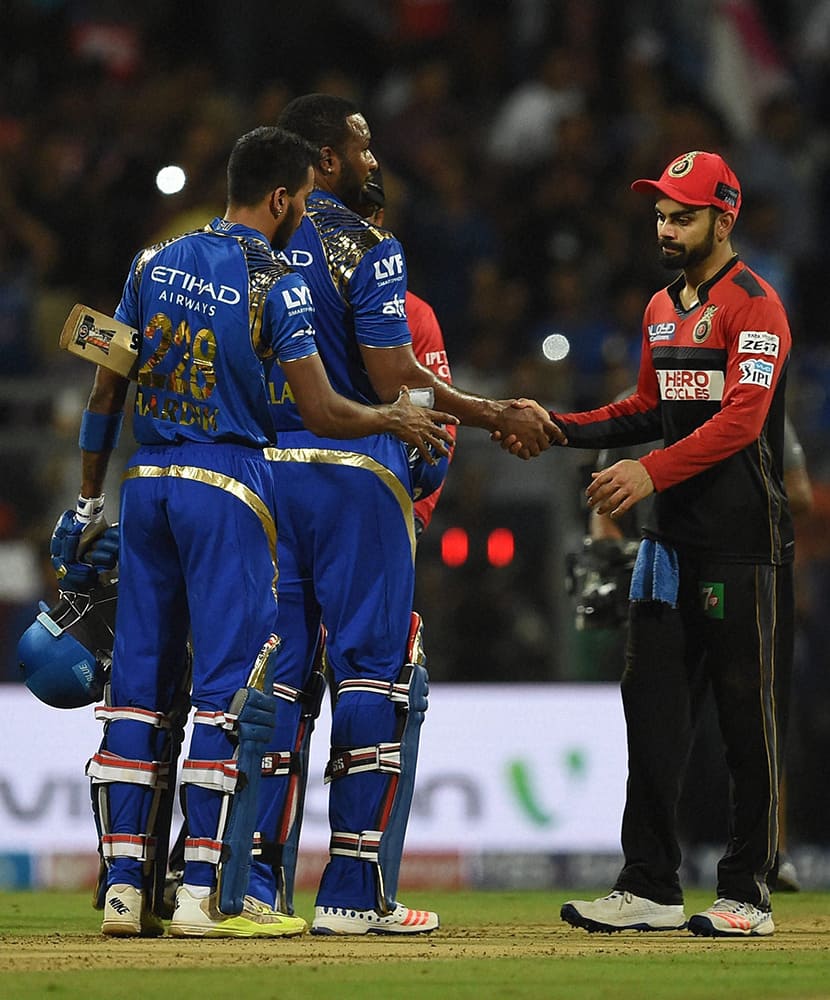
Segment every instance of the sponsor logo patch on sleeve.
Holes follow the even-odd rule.
[[[754,331],[744,330],[739,335],[737,353],[748,354],[758,354],[774,357],[779,357],[780,339],[778,335],[765,331]]]
[[[741,361],[740,366],[741,376],[739,381],[743,384],[750,384],[760,386],[766,389],[770,389],[772,385],[775,370],[775,366],[771,363],[758,358]]]

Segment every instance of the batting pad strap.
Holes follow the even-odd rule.
[[[365,679],[348,679],[341,682],[338,687],[338,697],[347,692],[375,694],[386,698],[395,703],[408,704],[409,698],[409,684],[412,673],[404,668],[398,678],[393,682]]]
[[[97,452],[114,450],[118,442],[124,417],[123,411],[112,414],[99,413],[84,409],[81,420],[79,439],[79,446],[83,451]]]
[[[302,690],[283,683],[274,682],[272,692],[274,696],[290,703],[295,703],[304,699],[307,695]]]
[[[353,833],[336,831],[331,834],[329,852],[331,856],[344,856],[370,862],[377,863],[382,831],[369,830],[359,833]]]
[[[373,771],[388,773],[399,774],[401,767],[401,743],[383,743],[369,747],[349,749],[338,749],[330,758],[325,768],[324,783],[328,783],[354,773]]]
[[[265,863],[270,864],[279,863],[280,849],[281,845],[264,837],[261,831],[254,831],[252,843],[252,856]]]
[[[185,759],[182,764],[181,783],[195,785],[227,794],[232,794],[236,791],[239,780],[239,774],[237,763],[234,759],[222,760],[203,760]]]
[[[184,848],[184,862],[204,862],[214,865],[218,865],[222,859],[222,851],[223,845],[222,841],[206,838],[186,838]]]
[[[193,724],[212,725],[230,731],[236,731],[238,723],[238,715],[223,711],[198,711],[194,713]]]
[[[263,777],[286,777],[301,773],[301,762],[298,753],[290,751],[271,751],[263,755],[262,760],[261,773]]]
[[[105,723],[121,720],[141,722],[160,729],[170,729],[170,721],[164,713],[150,711],[145,709],[129,706],[110,706],[102,704],[95,707],[94,712],[96,720]]]
[[[86,773],[92,780],[93,785],[120,782],[140,785],[152,788],[167,788],[169,766],[167,762],[152,762],[127,759],[105,750],[100,750],[87,762]]]
[[[104,858],[126,857],[141,861],[151,861],[155,859],[157,838],[146,835],[116,834],[104,834],[101,838],[101,852]]]

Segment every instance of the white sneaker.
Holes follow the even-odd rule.
[[[771,912],[762,910],[750,903],[720,898],[706,910],[693,915],[689,920],[688,929],[692,934],[711,937],[726,936],[767,936],[774,933],[774,924]]]
[[[666,905],[622,891],[614,890],[607,896],[593,901],[573,900],[562,905],[560,915],[562,920],[576,927],[583,928],[590,932],[613,932],[627,930],[648,931],[679,930],[687,926],[683,905]]]
[[[391,935],[428,933],[440,927],[439,915],[431,911],[413,910],[399,903],[390,914],[382,915],[373,910],[361,910],[322,906],[315,906],[315,916],[310,933],[317,935],[357,935],[374,934]]]
[[[107,889],[102,924],[102,934],[110,936],[137,937],[156,937],[164,934],[164,927],[162,921],[144,905],[143,891],[129,884],[112,885]]]
[[[304,919],[280,913],[250,896],[245,896],[242,913],[228,917],[217,909],[215,891],[206,897],[197,897],[191,894],[186,886],[180,886],[176,895],[176,907],[170,925],[170,934],[175,937],[241,938],[282,937],[300,936],[307,931],[307,924]]]

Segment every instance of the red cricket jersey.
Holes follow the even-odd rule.
[[[685,311],[678,296],[685,279],[681,276],[651,299],[644,316],[641,362],[636,392],[622,401],[582,413],[552,414],[573,446],[596,448],[636,444],[663,438],[665,445],[640,458],[658,492],[646,533],[676,545],[704,549],[727,561],[784,563],[793,559],[793,529],[783,481],[785,381],[792,340],[784,307],[772,287],[736,257],[698,290],[699,302]]]
[[[452,383],[451,373],[441,329],[432,307],[425,301],[407,290],[405,298],[405,305],[409,327],[412,335],[412,347],[417,360],[447,383]],[[443,485],[428,496],[414,504],[415,517],[423,524],[424,530],[429,525],[436,504],[443,489]],[[457,430],[454,424],[447,428],[454,437]]]

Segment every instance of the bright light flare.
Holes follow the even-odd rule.
[[[187,179],[186,174],[182,167],[177,165],[168,165],[161,168],[158,172],[155,180],[158,190],[165,195],[172,195],[180,192],[185,186]]]
[[[562,334],[551,334],[544,338],[542,345],[542,352],[545,358],[551,361],[559,361],[564,359],[568,354],[570,350],[570,344],[566,336]]]

